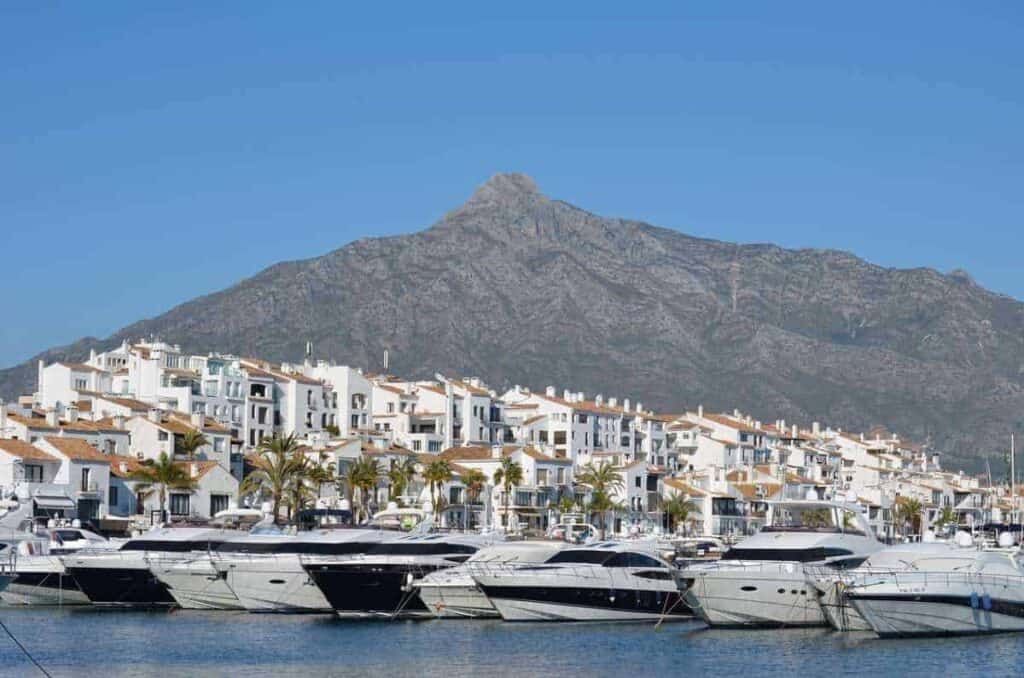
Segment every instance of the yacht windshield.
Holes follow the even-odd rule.
[[[773,508],[771,525],[764,527],[765,531],[801,531],[824,532],[838,532],[834,508],[823,506],[813,506],[780,505]]]
[[[614,552],[593,550],[568,550],[559,552],[547,561],[548,564],[559,563],[592,564],[601,564],[616,554]]]

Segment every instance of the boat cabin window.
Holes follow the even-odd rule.
[[[218,541],[200,540],[196,541],[182,540],[156,540],[141,539],[137,540],[132,540],[124,544],[121,548],[122,551],[151,551],[174,552],[187,552],[197,550],[204,550],[209,548],[216,549],[222,542]]]
[[[643,554],[631,552],[625,552],[617,554],[603,564],[606,567],[639,567],[660,568],[665,566],[654,558]]]
[[[745,548],[732,548],[722,555],[722,560],[778,561],[799,562],[821,562],[834,558],[841,558],[845,556],[852,556],[853,552],[847,549],[832,547],[815,547],[806,549],[767,549]]]
[[[219,553],[268,554],[306,554],[329,555],[347,555],[363,553],[378,542],[347,542],[287,541],[249,542],[240,541],[236,542],[225,542],[216,549]]]
[[[549,564],[561,563],[578,564],[602,564],[607,560],[616,554],[614,552],[591,550],[569,550],[559,552],[546,561]]]
[[[796,530],[833,532],[838,531],[834,509],[826,506],[805,506],[781,505],[775,507],[772,513],[772,521],[768,529],[792,531]]]
[[[456,554],[472,554],[479,550],[475,547],[464,544],[441,542],[396,542],[377,544],[368,550],[368,555],[401,555],[422,556]]]

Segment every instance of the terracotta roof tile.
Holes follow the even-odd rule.
[[[44,440],[70,459],[77,461],[90,461],[107,462],[109,457],[83,440],[83,439],[52,436],[47,436]]]
[[[56,463],[60,463],[60,459],[30,444],[20,440],[8,439],[0,439],[0,450],[12,456],[26,460]]]

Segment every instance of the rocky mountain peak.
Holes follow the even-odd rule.
[[[494,175],[478,188],[467,203],[467,205],[475,205],[488,203],[509,204],[544,199],[535,181],[526,174],[518,173],[499,173]]]

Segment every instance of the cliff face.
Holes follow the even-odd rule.
[[[672,411],[687,407],[740,408],[764,419],[818,420],[853,429],[880,424],[945,450],[948,465],[983,468],[985,455],[1001,461],[1010,428],[1024,413],[1024,303],[983,290],[963,274],[944,275],[929,269],[897,270],[878,267],[841,251],[787,250],[770,245],[740,245],[697,238],[633,221],[603,218],[541,194],[531,179],[521,175],[497,175],[479,188],[469,201],[427,230],[407,236],[360,240],[318,258],[275,265],[231,288],[183,304],[160,316],[130,325],[106,340],[88,339],[40,354],[45,360],[83,358],[91,348],[106,348],[126,337],[160,336],[195,351],[217,350],[284,360],[301,357],[306,341],[312,341],[317,355],[376,369],[389,348],[392,372],[422,378],[438,371],[481,376],[498,388],[516,382],[543,388],[547,384],[641,400],[644,405]],[[35,369],[33,361],[0,373],[0,393],[7,397],[34,390]]]

